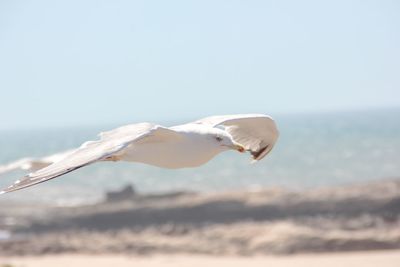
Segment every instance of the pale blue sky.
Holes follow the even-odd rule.
[[[400,1],[394,1],[218,1],[8,1],[0,1],[0,129],[122,123],[142,121],[174,121],[214,114],[256,112],[274,114],[300,112],[360,109],[400,106]]]

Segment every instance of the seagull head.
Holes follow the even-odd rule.
[[[212,139],[214,143],[224,150],[231,149],[236,150],[242,153],[246,151],[246,149],[240,144],[234,141],[231,135],[228,133],[220,129],[214,129],[214,130],[211,134],[210,138]]]

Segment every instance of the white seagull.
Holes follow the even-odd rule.
[[[213,116],[185,124],[171,127],[166,127],[150,123],[140,123],[123,126],[110,131],[99,133],[100,140],[86,142],[73,152],[62,159],[48,166],[31,173],[18,180],[12,185],[0,192],[2,194],[31,186],[57,177],[98,161],[122,161],[139,162],[164,168],[175,169],[179,168],[196,167],[206,163],[219,153],[232,149],[240,152],[249,151],[255,161],[259,161],[270,152],[277,140],[279,134],[275,122],[271,117],[261,114],[242,114],[234,115]]]

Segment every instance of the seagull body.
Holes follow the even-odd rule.
[[[151,138],[151,142],[143,141],[140,146],[136,145],[128,146],[117,158],[124,161],[139,162],[164,168],[173,169],[195,167],[205,164],[215,156],[224,151],[230,149],[243,149],[240,145],[233,142],[230,137],[222,130],[214,128],[209,129],[207,126],[194,124],[185,124],[187,125],[176,126],[169,129],[164,128],[158,125],[154,126],[157,131]],[[216,147],[216,136],[221,137],[220,145]]]
[[[37,184],[52,179],[90,164],[101,161],[120,161],[139,162],[159,167],[172,169],[196,167],[204,164],[223,151],[236,150],[240,152],[249,151],[252,155],[254,160],[258,161],[265,157],[272,149],[279,135],[274,121],[268,116],[260,114],[244,114],[239,115],[212,116],[193,122],[172,127],[166,127],[150,123],[140,123],[123,126],[107,132],[100,133],[100,140],[87,142],[64,158],[46,167],[31,173],[16,182],[12,185],[0,192],[0,194],[17,190]]]

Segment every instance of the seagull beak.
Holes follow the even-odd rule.
[[[234,149],[240,152],[241,153],[245,152],[246,150],[242,145],[236,144],[234,145]]]

